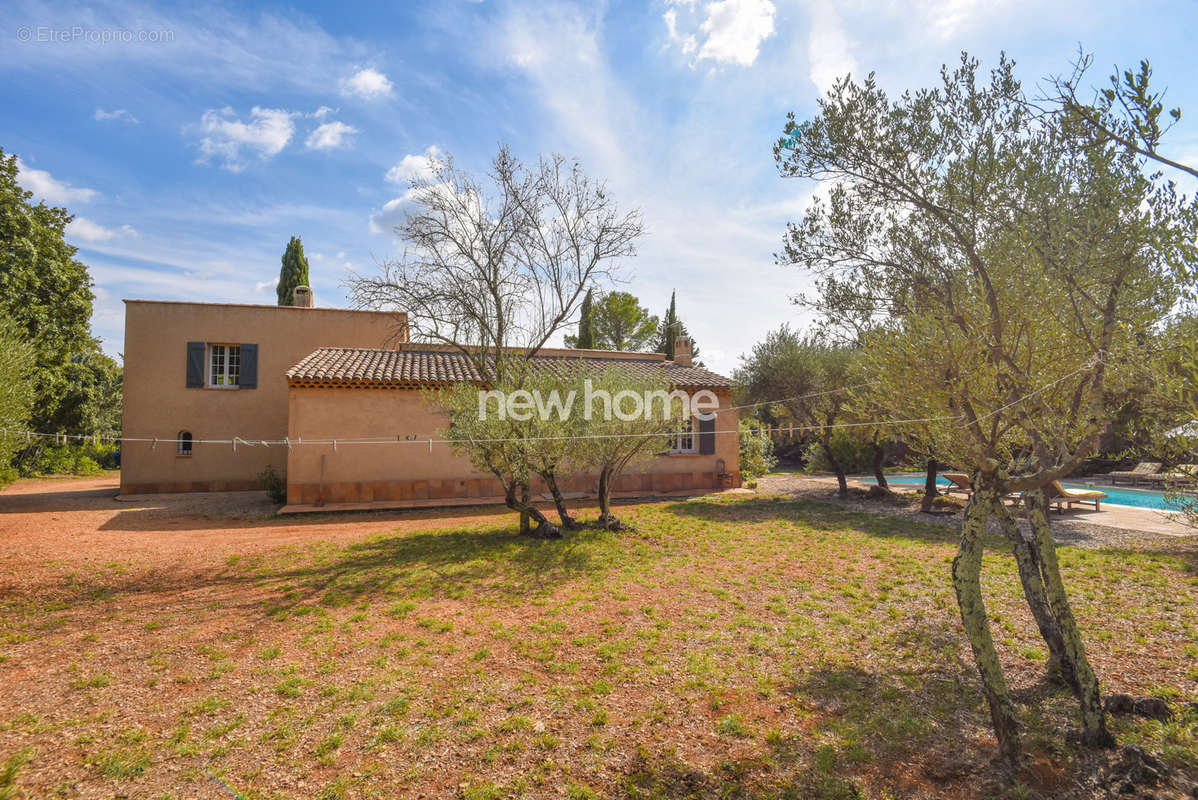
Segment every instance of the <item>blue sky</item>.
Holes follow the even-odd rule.
[[[648,230],[637,257],[626,264],[627,286],[655,313],[663,313],[671,288],[709,366],[729,373],[740,355],[781,322],[803,323],[788,299],[805,285],[801,271],[774,265],[787,219],[798,218],[815,187],[777,178],[770,150],[790,110],[806,116],[835,75],[876,71],[882,85],[893,92],[934,83],[939,66],[965,50],[992,64],[1001,49],[1014,56],[1025,83],[1066,70],[1079,44],[1096,55],[1095,83],[1119,65],[1150,57],[1170,102],[1187,112],[1167,145],[1174,157],[1198,162],[1198,88],[1193,56],[1198,4],[1176,3],[1051,3],[1016,0],[942,0],[920,4],[895,2],[797,3],[761,0],[589,4],[445,1],[423,5],[390,3],[189,5],[6,3],[0,51],[0,147],[21,157],[26,188],[78,215],[70,234],[96,281],[95,331],[113,356],[122,349],[124,297],[272,303],[281,254],[291,234],[303,236],[319,305],[343,306],[346,271],[368,272],[401,247],[390,228],[403,209],[404,181],[429,153],[452,153],[460,166],[481,170],[502,140],[523,158],[556,151],[580,159],[589,173],[605,179],[621,204],[642,209]]]

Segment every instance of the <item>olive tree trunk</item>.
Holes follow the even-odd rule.
[[[991,502],[995,497],[992,491],[977,487],[967,505],[962,527],[959,551],[952,564],[952,576],[963,624],[975,658],[1002,757],[1011,765],[1017,761],[1020,751],[1018,724],[993,639],[983,598],[980,579],[984,545],[983,540],[991,509]]]
[[[821,447],[829,463],[832,467],[836,475],[838,483],[838,496],[844,498],[848,496],[847,479],[844,469],[836,457],[830,444],[830,437],[826,434],[820,440]]]
[[[535,538],[549,539],[554,538],[561,538],[562,532],[560,528],[549,521],[531,500],[530,490],[527,484],[512,482],[505,488],[505,503],[507,507],[520,513],[520,533]],[[536,522],[535,527],[529,523]]]
[[[608,466],[600,470],[598,485],[598,498],[600,510],[598,522],[603,529],[617,531],[626,529],[625,524],[611,512],[611,499],[615,481],[616,471]]]
[[[561,522],[561,527],[565,530],[578,530],[582,526],[570,514],[563,495],[556,480],[556,471],[550,467],[537,472],[544,481],[551,494],[553,501]]]
[[[1078,689],[1076,669],[1068,654],[1060,627],[1047,598],[1043,578],[1043,568],[1035,536],[1024,532],[1001,502],[995,504],[995,512],[1007,537],[1011,542],[1025,597],[1041,635],[1050,652],[1046,671],[1049,679],[1068,686],[1077,693]]]
[[[882,488],[888,490],[888,483],[884,473],[885,445],[879,442],[876,432],[871,442],[873,452],[872,465],[877,485]]]
[[[1067,660],[1072,663],[1076,681],[1076,693],[1081,707],[1082,725],[1082,743],[1092,746],[1111,747],[1116,743],[1107,729],[1098,680],[1088,661],[1080,631],[1073,614],[1061,576],[1048,513],[1049,505],[1047,497],[1042,488],[1026,492],[1028,512],[1040,564],[1047,601],[1059,627]]]
[[[924,474],[923,487],[923,499],[919,501],[919,509],[923,514],[928,514],[932,513],[932,505],[940,495],[940,492],[936,490],[936,459],[928,457],[928,463],[927,470]]]

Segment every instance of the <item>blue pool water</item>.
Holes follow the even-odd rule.
[[[1062,486],[1067,489],[1080,491],[1097,490],[1109,495],[1104,503],[1162,510],[1168,510],[1163,491],[1126,487],[1115,487],[1098,485],[1090,487],[1083,482],[1071,481],[1063,481]],[[903,486],[923,486],[925,481],[922,474],[908,473],[904,474],[887,475],[888,484]],[[938,477],[937,482],[940,487],[947,487],[951,483],[942,477]],[[869,483],[876,483],[875,478],[862,479]]]

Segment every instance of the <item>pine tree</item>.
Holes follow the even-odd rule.
[[[304,253],[302,243],[299,237],[293,236],[290,241],[282,258],[282,264],[277,288],[278,306],[289,306],[293,304],[293,294],[296,286],[310,286],[309,279],[309,265]]]
[[[576,347],[580,349],[595,349],[592,301],[592,291],[589,289],[581,305],[581,309]]]

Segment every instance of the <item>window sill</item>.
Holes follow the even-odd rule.
[[[211,390],[224,391],[237,391],[242,388],[239,386],[226,386],[208,385],[202,388]]]
[[[684,458],[695,457],[699,457],[701,454],[696,451],[672,451],[661,455],[669,457],[680,457]]]
[[[192,453],[176,453],[176,458],[190,458],[192,457]]]

